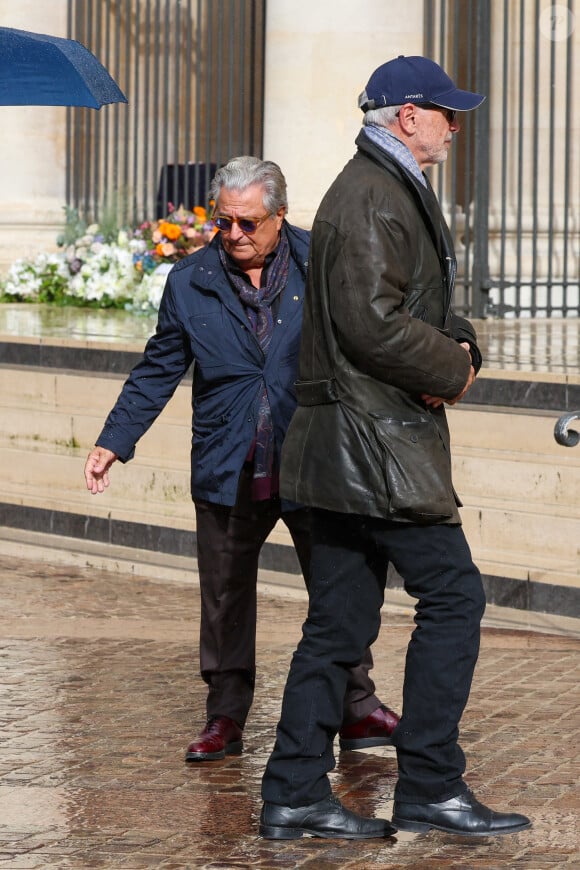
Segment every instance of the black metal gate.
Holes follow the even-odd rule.
[[[85,44],[107,67],[128,98],[128,105],[106,106],[99,113],[86,109],[69,109],[67,128],[67,203],[88,220],[98,220],[108,210],[114,210],[121,221],[136,224],[142,220],[167,214],[169,203],[190,208],[207,205],[207,185],[216,167],[241,152],[261,156],[262,140],[265,0],[68,0],[68,34]]]
[[[574,93],[574,81],[578,82],[577,59],[580,18],[574,16],[574,0],[549,6],[536,0],[425,0],[425,53],[440,63],[462,86],[489,95],[479,110],[461,116],[463,128],[449,162],[434,173],[435,185],[449,217],[461,262],[456,304],[472,316],[543,317],[580,315],[579,273],[580,247],[580,155],[573,133],[580,125],[579,93]]]
[[[447,163],[432,174],[455,239],[459,262],[456,306],[472,316],[531,317],[580,316],[580,153],[574,133],[580,126],[577,59],[580,29],[580,10],[574,18],[575,0],[547,6],[545,0],[424,0],[425,54],[440,62],[461,85],[489,95],[479,110],[462,115],[463,129]],[[67,132],[67,202],[87,218],[97,220],[108,206],[130,223],[167,214],[168,204],[206,205],[207,183],[216,166],[238,153],[262,154],[265,0],[68,0],[69,34],[87,45],[107,66],[129,98],[129,105],[107,106],[98,113],[87,109],[69,109]]]

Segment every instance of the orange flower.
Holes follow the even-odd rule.
[[[206,208],[200,206],[196,206],[193,208],[193,212],[202,222],[206,222],[207,218]]]
[[[155,250],[156,254],[161,257],[169,257],[176,253],[176,249],[174,245],[169,242],[157,244]]]
[[[174,240],[178,239],[181,234],[181,228],[176,224],[166,221],[162,221],[159,226],[159,230],[166,238],[170,240]]]

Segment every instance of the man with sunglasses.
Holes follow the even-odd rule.
[[[215,174],[210,191],[215,203],[214,222],[220,231],[208,246],[181,261],[170,271],[160,307],[157,331],[147,344],[142,361],[133,369],[85,465],[87,489],[98,494],[109,484],[108,471],[114,460],[131,460],[139,437],[152,425],[193,362],[193,419],[191,490],[195,505],[198,566],[201,596],[200,671],[208,687],[206,726],[186,751],[187,762],[215,761],[242,751],[242,733],[253,699],[255,679],[256,591],[259,551],[280,517],[289,529],[307,583],[310,558],[309,510],[279,498],[280,448],[296,405],[295,392],[309,234],[286,221],[287,199],[285,178],[276,163],[247,156],[232,159]],[[345,750],[388,744],[399,717],[377,699],[368,671],[373,665],[369,649],[349,670],[340,740]]]
[[[312,230],[297,391],[298,405],[283,447],[281,493],[312,508],[312,551],[308,617],[287,678],[276,742],[263,778],[260,832],[266,838],[298,838],[305,833],[348,838],[386,837],[396,828],[419,833],[435,829],[475,837],[511,833],[530,827],[527,817],[514,813],[495,813],[477,801],[463,780],[465,759],[458,742],[458,726],[468,697],[479,648],[480,623],[485,604],[482,582],[461,529],[458,500],[452,486],[449,435],[443,404],[453,405],[465,396],[482,362],[472,326],[451,311],[455,268],[453,242],[424,170],[443,161],[460,126],[455,113],[475,109],[485,97],[459,89],[438,65],[427,58],[400,56],[374,71],[359,102],[364,118],[356,155],[344,168],[321,203]],[[333,740],[341,722],[341,700],[347,680],[346,662],[356,661],[378,635],[388,564],[402,576],[407,591],[416,601],[416,626],[407,649],[401,720],[391,736],[397,751],[398,773],[392,822],[356,817],[333,796],[328,774],[334,767]]]

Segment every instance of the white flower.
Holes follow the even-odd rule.
[[[134,239],[129,240],[129,250],[133,253],[139,254],[144,253],[147,249],[147,243],[142,239]]]
[[[139,276],[134,268],[132,254],[128,247],[124,248],[110,244],[99,243],[92,245],[80,270],[69,282],[68,292],[71,296],[93,302],[102,302],[105,298],[112,301],[133,297],[138,286]]]
[[[153,274],[145,274],[135,267],[134,260],[147,252],[148,245],[144,238],[136,238],[126,231],[119,231],[114,243],[103,242],[98,224],[91,224],[82,236],[55,254],[41,252],[34,259],[28,260],[21,259],[14,262],[1,288],[5,297],[29,301],[54,300],[62,303],[63,297],[107,307],[124,305],[129,309],[150,314],[158,310],[165,285],[167,272],[172,268],[171,264],[161,264]]]
[[[14,262],[9,270],[3,291],[10,296],[18,296],[24,298],[34,298],[38,293],[40,289],[40,279],[37,277],[34,264],[21,259]]]
[[[132,308],[146,312],[157,311],[162,297],[167,277],[166,273],[156,271],[152,273],[144,275],[140,285],[134,294]]]
[[[33,300],[37,298],[43,286],[43,281],[52,281],[52,277],[55,275],[65,280],[69,278],[69,272],[65,257],[62,253],[50,254],[41,252],[34,260],[18,259],[10,268],[3,289],[4,294],[24,300],[28,299]]]

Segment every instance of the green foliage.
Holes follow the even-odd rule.
[[[38,301],[42,303],[64,304],[66,300],[66,292],[68,285],[68,281],[66,277],[59,273],[59,269],[57,265],[53,263],[48,263],[40,275],[40,287],[38,293]]]
[[[78,210],[64,205],[65,219],[65,224],[62,233],[60,233],[56,240],[59,247],[65,247],[74,243],[79,238],[85,234],[87,226],[86,222],[79,216]]]
[[[99,211],[99,231],[102,236],[104,241],[108,243],[114,243],[118,236],[120,230],[124,229],[128,229],[128,223],[127,216],[128,212],[127,201],[127,194],[121,191],[117,191],[104,199]]]

